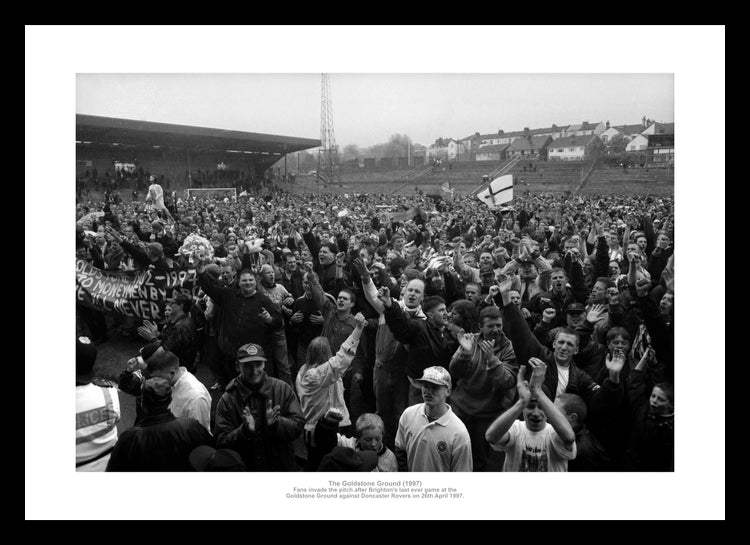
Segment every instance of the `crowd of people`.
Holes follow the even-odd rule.
[[[104,201],[118,204],[128,199],[136,201],[143,197],[145,191],[149,185],[155,182],[168,191],[176,190],[179,186],[202,189],[215,188],[235,188],[239,192],[246,190],[270,190],[275,182],[284,183],[294,183],[296,176],[292,173],[282,174],[280,167],[270,171],[269,176],[252,176],[243,170],[235,169],[218,168],[212,171],[206,170],[185,171],[182,181],[178,184],[175,178],[164,174],[154,175],[147,169],[140,167],[128,170],[124,168],[107,169],[102,176],[97,168],[93,167],[79,173],[76,179],[76,195],[79,200],[89,200],[93,194],[104,192]]]
[[[251,188],[237,198],[159,196],[152,178],[147,200],[128,203],[77,201],[77,257],[106,271],[196,269],[199,296],[180,294],[167,300],[162,323],[114,315],[82,306],[77,309],[88,335],[77,341],[77,464],[79,470],[144,471],[674,471],[674,215],[672,197],[527,194],[496,210],[468,196],[451,202],[432,196],[298,194],[274,188]],[[136,425],[117,437],[116,426],[120,411],[115,389],[92,375],[98,347],[113,330],[144,339],[144,347],[129,359],[116,387],[137,397]],[[198,235],[210,242],[210,250],[184,251],[185,238]],[[210,387],[194,377],[198,366],[209,368],[214,378]],[[213,410],[211,392],[221,396]]]

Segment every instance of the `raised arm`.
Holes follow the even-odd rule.
[[[383,303],[386,323],[393,334],[396,340],[402,343],[411,343],[421,332],[420,326],[418,321],[411,318],[401,309],[400,305],[394,303],[387,288],[380,288],[378,297]]]
[[[503,305],[501,311],[503,315],[504,331],[510,340],[514,349],[519,366],[525,366],[530,357],[541,357],[545,359],[549,356],[549,350],[542,346],[529,327],[526,321],[516,306],[510,302],[510,295],[509,293],[512,283],[510,279],[506,279],[499,284],[502,301]]]
[[[642,219],[642,227],[647,240],[646,254],[650,256],[655,246],[656,240],[656,236],[653,225],[653,221],[650,214],[646,214]]]
[[[314,235],[312,234],[310,226],[307,220],[303,220],[303,223],[301,227],[302,237],[312,256],[315,269],[320,269],[320,264],[318,260],[318,254],[321,246]]]
[[[362,313],[357,313],[354,318],[356,322],[356,326],[352,332],[340,347],[337,353],[327,361],[313,368],[309,369],[304,378],[321,387],[330,385],[336,382],[350,366],[356,355],[362,332],[367,322]]]
[[[593,264],[595,278],[602,277],[609,277],[608,267],[609,269],[609,246],[606,237],[602,231],[597,234],[597,246],[594,263]]]
[[[374,309],[381,315],[384,313],[384,307],[382,302],[378,297],[378,292],[372,280],[369,272],[361,259],[356,259],[353,263],[354,267],[358,272],[360,276],[364,293],[367,300]]]
[[[305,266],[311,288],[313,301],[321,313],[325,313],[327,305],[329,302],[326,297],[325,292],[320,283],[318,275],[313,270],[308,263]]]
[[[212,277],[205,272],[207,263],[206,260],[196,254],[194,257],[196,265],[197,280],[202,290],[216,303],[220,305],[225,304],[226,299],[231,296],[233,290],[230,288],[225,288],[218,285]]]
[[[458,379],[467,375],[471,365],[471,361],[475,339],[473,333],[464,333],[458,335],[457,339],[459,343],[459,347],[452,357],[449,366],[449,372],[454,379]]]
[[[545,413],[549,422],[565,446],[566,450],[570,450],[575,445],[575,434],[568,420],[549,398],[541,387],[544,381],[547,366],[544,362],[536,358],[531,358],[528,363],[532,368],[531,393],[536,399],[540,407]]]
[[[529,383],[526,379],[526,367],[522,367],[519,371],[517,379],[516,386],[518,393],[518,400],[507,410],[498,417],[488,428],[485,434],[485,438],[488,443],[503,446],[507,444],[510,439],[509,431],[514,422],[519,418],[530,401],[531,397],[531,393]]]
[[[580,303],[585,304],[588,294],[588,290],[585,283],[582,266],[574,252],[570,250],[565,253],[563,260],[563,267],[570,283],[574,299]]]

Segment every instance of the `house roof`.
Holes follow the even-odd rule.
[[[674,134],[674,123],[659,123],[657,122],[653,125],[656,125],[655,130],[655,134]]]
[[[649,135],[638,134],[635,138],[632,139],[628,145],[629,146],[634,145],[638,140],[639,139],[646,140],[644,141],[648,142],[648,137]]]
[[[601,122],[594,123],[584,122],[581,126],[580,130],[594,130]]]
[[[621,133],[628,136],[633,135],[639,134],[646,128],[641,124],[634,124],[632,125],[622,125],[613,127]]]
[[[567,129],[569,126],[553,126],[545,128],[533,129],[530,132],[531,135],[536,135],[553,133],[560,132]]]
[[[489,145],[480,147],[477,149],[477,153],[486,153],[501,152],[505,150],[511,145],[509,144],[498,144],[494,145]]]
[[[535,136],[530,139],[523,137],[516,138],[508,147],[508,151],[514,151],[532,149],[540,149],[545,146],[548,142],[552,140],[550,136]]]
[[[598,138],[597,135],[582,135],[577,136],[570,136],[556,139],[552,141],[551,146],[556,148],[563,147],[585,147],[589,145],[594,139]]]
[[[478,135],[474,134],[461,139],[461,141],[479,139],[513,138],[518,138],[527,134],[525,131],[519,131],[503,132],[502,134],[494,133],[482,134]],[[562,131],[568,129],[569,126],[564,125],[562,126],[552,126],[544,128],[531,129],[528,131],[528,135],[533,136],[542,134],[543,135]]]

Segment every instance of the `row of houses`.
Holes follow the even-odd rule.
[[[580,124],[559,127],[554,124],[550,127],[511,132],[507,133],[501,130],[494,134],[475,134],[459,140],[451,139],[440,139],[440,145],[434,144],[426,150],[427,160],[440,158],[452,161],[495,161],[504,160],[516,156],[529,159],[558,160],[583,160],[593,144],[600,142],[606,145],[619,135],[629,141],[625,150],[635,152],[644,151],[649,155],[659,155],[658,161],[672,161],[674,150],[673,138],[674,132],[674,123],[658,123],[643,116],[641,124],[612,126],[609,121],[594,123],[584,122]],[[658,153],[648,153],[659,147]]]

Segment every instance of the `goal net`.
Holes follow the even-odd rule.
[[[228,197],[236,200],[237,192],[235,188],[191,188],[186,190],[186,195],[188,199],[193,198],[218,198],[222,199]]]

